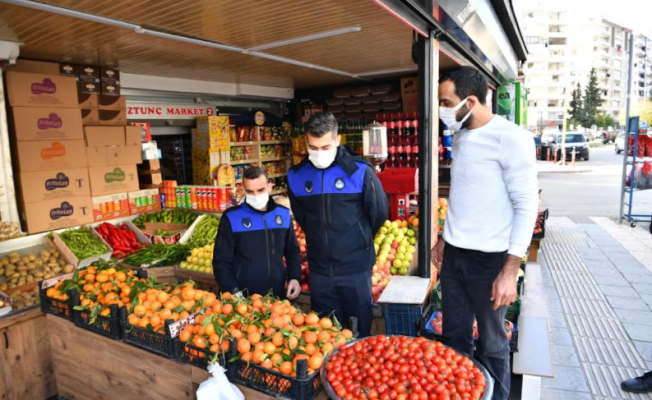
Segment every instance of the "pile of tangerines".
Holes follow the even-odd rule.
[[[315,313],[305,314],[285,300],[280,300],[269,295],[265,296],[255,295],[245,298],[233,296],[229,293],[222,293],[220,297],[210,302],[205,302],[206,306],[202,315],[196,315],[194,324],[187,324],[180,334],[180,341],[200,349],[207,349],[211,352],[216,353],[229,351],[230,339],[237,340],[237,349],[240,360],[291,376],[296,376],[297,362],[302,359],[308,360],[308,374],[312,374],[320,368],[326,356],[352,339],[353,333],[349,330],[340,328],[338,323],[328,318],[321,318]],[[186,351],[197,356],[202,357],[187,346]]]

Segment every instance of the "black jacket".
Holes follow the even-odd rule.
[[[276,204],[270,197],[267,211],[263,212],[254,209],[245,203],[225,211],[221,219],[214,249],[213,266],[216,279],[223,291],[236,292],[244,289],[250,294],[258,293],[265,296],[271,288],[277,297],[285,297],[285,282],[294,279],[299,280],[301,275],[301,257],[289,209]],[[284,264],[284,257],[287,264],[287,270]]]
[[[295,219],[306,233],[309,266],[311,273],[332,276],[349,275],[371,269],[375,262],[374,237],[386,219],[388,212],[387,199],[380,182],[370,164],[348,152],[344,147],[339,146],[334,164],[324,170],[316,168],[307,158],[301,163],[291,169],[288,176],[288,182],[291,205]]]

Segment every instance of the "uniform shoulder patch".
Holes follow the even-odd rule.
[[[252,222],[250,218],[247,217],[242,219],[242,225],[246,228],[248,229],[252,227]]]
[[[314,189],[312,181],[306,181],[305,184],[305,189],[306,193],[312,193],[313,189]]]
[[[284,225],[283,224],[283,217],[281,215],[277,215],[275,219],[275,223],[280,226]]]
[[[346,186],[345,181],[343,178],[337,178],[335,181],[334,185],[337,190],[343,190],[345,187]]]

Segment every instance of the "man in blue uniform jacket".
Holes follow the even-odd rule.
[[[306,235],[310,273],[311,301],[312,309],[324,315],[334,314],[342,324],[346,324],[350,317],[357,317],[361,336],[370,335],[372,319],[372,301],[371,274],[376,260],[373,238],[387,218],[388,211],[387,200],[380,182],[370,165],[362,159],[355,156],[340,144],[337,121],[331,113],[320,113],[312,116],[306,126],[305,131],[309,157],[291,169],[288,176],[290,202],[294,216]]]
[[[265,295],[272,289],[275,296],[293,299],[300,295],[301,255],[293,227],[289,209],[275,203],[269,194],[272,189],[266,172],[261,167],[251,167],[244,172],[243,183],[247,201],[238,206],[228,209],[222,216],[215,245],[213,262],[215,277],[222,290],[233,293],[244,292],[250,295],[255,293]],[[288,281],[287,291],[284,289]]]

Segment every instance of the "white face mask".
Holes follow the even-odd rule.
[[[333,146],[331,149],[322,151],[312,150],[308,150],[309,155],[309,159],[316,168],[321,169],[325,169],[332,165],[336,157],[337,151],[337,146]]]
[[[253,208],[260,211],[264,209],[267,205],[269,201],[269,193],[268,192],[258,195],[252,195],[246,194],[246,203]]]
[[[449,130],[457,131],[461,128],[463,123],[470,117],[472,110],[469,111],[464,118],[460,121],[456,121],[456,111],[460,109],[467,101],[469,97],[467,97],[456,106],[453,108],[439,106],[439,117],[447,126]]]

